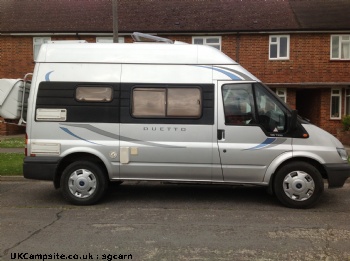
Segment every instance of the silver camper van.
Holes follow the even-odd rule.
[[[42,46],[36,62],[28,100],[26,135],[26,156],[24,162],[24,176],[29,179],[50,180],[61,190],[64,198],[74,204],[83,205],[93,204],[102,198],[110,182],[135,181],[161,181],[221,184],[244,184],[264,186],[286,207],[305,208],[313,206],[319,199],[324,189],[324,180],[328,180],[328,188],[342,187],[350,173],[347,153],[342,144],[330,134],[302,119],[259,80],[226,55],[214,48],[207,46],[178,43],[167,44],[157,43],[108,44],[75,43],[59,44],[53,42]]]

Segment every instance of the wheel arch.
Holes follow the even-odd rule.
[[[291,163],[296,162],[304,162],[309,164],[315,167],[320,173],[323,179],[328,179],[327,173],[325,169],[321,163],[314,159],[306,157],[291,157],[293,158],[289,158],[279,164],[269,176],[269,182],[268,180],[269,187],[268,185],[269,189],[268,190],[270,194],[274,194],[273,187],[274,182],[276,175],[277,172],[284,166]]]
[[[60,180],[64,169],[72,163],[78,161],[87,161],[92,162],[100,166],[104,171],[104,172],[108,179],[108,170],[104,162],[97,156],[93,154],[85,152],[76,152],[78,153],[73,153],[68,155],[61,159],[61,160],[56,171],[56,173],[54,179],[54,186],[56,189],[60,188]]]

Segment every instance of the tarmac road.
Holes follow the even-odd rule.
[[[81,207],[70,205],[63,201],[59,192],[54,189],[51,182],[35,181],[0,181],[0,260],[21,260],[25,257],[36,257],[41,260],[100,260],[137,260],[294,260],[335,260],[350,261],[350,183],[346,183],[344,188],[333,190],[326,189],[322,199],[315,208],[307,210],[288,209],[280,205],[275,198],[268,195],[263,188],[249,187],[180,185],[143,182],[139,184],[129,182],[113,188],[102,202],[96,206]]]

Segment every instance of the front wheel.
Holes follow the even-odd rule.
[[[273,188],[274,186],[274,191],[279,201],[283,204],[288,207],[295,208],[309,208],[316,204],[322,194],[324,189],[324,185],[322,177],[320,173],[317,168],[310,164],[305,162],[292,162],[287,164],[277,171],[274,181]]]
[[[108,186],[107,176],[104,170],[98,165],[92,162],[83,161],[80,161],[69,164],[65,169],[62,174],[60,182],[61,191],[64,198],[70,202],[76,205],[90,205],[95,203],[102,198],[106,191]]]

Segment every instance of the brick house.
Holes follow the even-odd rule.
[[[219,49],[238,62],[264,82],[301,115],[309,119],[313,123],[335,135],[341,126],[342,116],[350,114],[350,0],[311,0],[307,1],[299,0],[172,0],[119,0],[118,7],[119,36],[121,42],[132,42],[130,34],[135,31],[156,34],[160,36],[189,43],[211,45]],[[89,42],[112,42],[112,0],[58,0],[54,1],[40,0],[33,1],[27,0],[18,1],[0,0],[0,78],[22,78],[25,73],[33,71],[34,61],[41,44],[49,40],[85,40]],[[21,131],[13,126],[0,123],[0,135]]]

